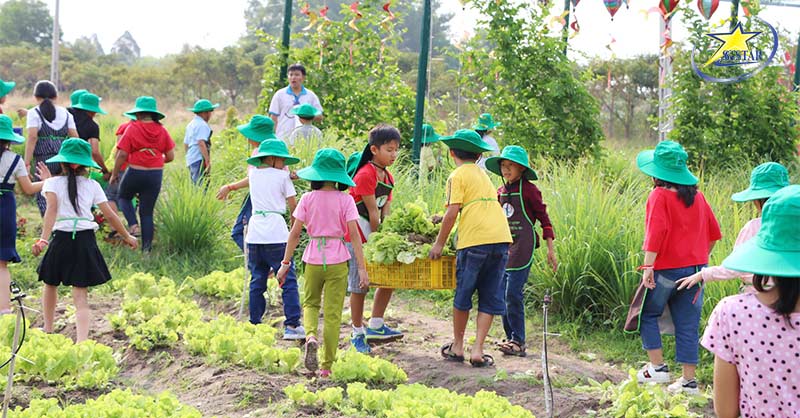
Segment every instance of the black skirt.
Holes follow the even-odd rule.
[[[39,280],[53,286],[64,285],[76,287],[88,287],[102,284],[110,280],[111,276],[105,261],[96,243],[94,230],[77,231],[73,237],[73,232],[54,231],[48,248],[38,268]]]

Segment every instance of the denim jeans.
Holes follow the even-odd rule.
[[[120,183],[119,190],[119,206],[130,226],[137,225],[136,213],[132,203],[132,198],[138,194],[139,200],[138,206],[142,239],[142,250],[147,252],[151,249],[154,233],[153,213],[160,191],[162,183],[163,170],[140,170],[129,167]]]
[[[521,270],[510,271],[506,271],[503,279],[502,288],[505,289],[506,313],[503,317],[503,326],[508,340],[515,341],[524,347],[526,335],[525,324],[525,310],[523,294],[523,290],[529,276],[530,266]]]
[[[642,308],[640,319],[640,332],[642,340],[642,347],[646,350],[660,349],[662,344],[658,320],[664,310],[668,305],[675,328],[676,350],[676,363],[694,365],[698,364],[699,330],[703,301],[703,289],[696,286],[677,291],[676,280],[691,275],[700,270],[704,266],[694,266],[682,268],[654,271],[656,285],[655,289],[648,290]]]
[[[198,184],[199,181],[204,177],[205,173],[205,168],[203,165],[203,160],[201,160],[196,162],[189,165],[188,167],[190,174],[191,180],[194,184]]]
[[[457,310],[468,311],[472,309],[472,297],[476,290],[478,294],[478,311],[492,315],[504,315],[506,306],[502,284],[507,261],[509,243],[497,243],[468,247],[457,251],[456,262],[456,288],[453,305]]]
[[[248,221],[252,212],[252,203],[249,194],[244,201],[236,220],[235,224],[231,232],[231,237],[240,249],[242,251],[244,251],[244,226]]]
[[[254,324],[260,323],[266,309],[266,301],[263,293],[267,290],[267,281],[270,271],[277,272],[280,268],[285,252],[286,244],[248,244],[248,268],[251,273],[249,300],[250,322]],[[284,325],[295,327],[300,325],[301,308],[299,299],[298,286],[293,261],[282,288],[282,300],[285,319]]]

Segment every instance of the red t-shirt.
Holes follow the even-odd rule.
[[[176,145],[165,128],[161,125],[157,123],[145,123],[138,121],[134,121],[129,123],[116,147],[128,153],[127,162],[130,164],[150,168],[160,168],[164,166],[164,154],[173,149]]]
[[[372,163],[367,163],[359,169],[353,179],[356,186],[350,188],[349,193],[353,198],[356,204],[362,201],[362,196],[375,194],[378,183],[378,173],[376,168]],[[394,184],[393,178],[389,171],[385,170],[386,176],[389,184]],[[366,238],[359,226],[359,232],[361,233],[362,243],[366,242]],[[387,198],[386,204],[392,201],[392,197],[391,191]],[[344,239],[350,243],[349,231]]]
[[[119,126],[115,134],[117,136],[123,135],[128,126],[133,122],[131,121],[123,123]]]
[[[661,187],[655,187],[648,197],[646,211],[645,238],[642,250],[658,253],[654,265],[654,270],[672,269],[707,264],[708,260],[710,244],[722,238],[719,224],[711,208],[700,191],[696,194],[693,205],[687,208],[676,192],[671,191]]]

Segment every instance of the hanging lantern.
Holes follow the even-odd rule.
[[[676,10],[679,2],[679,0],[659,0],[659,8],[665,20],[669,19]]]
[[[697,3],[698,8],[702,15],[706,20],[710,19],[717,9],[719,5],[719,0],[698,0]]]
[[[621,6],[622,3],[621,0],[603,0],[606,8],[611,16],[613,22],[613,19],[615,15]]]

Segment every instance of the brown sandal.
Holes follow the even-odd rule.
[[[513,340],[508,340],[499,345],[499,350],[505,355],[515,356],[520,357],[527,357],[526,349],[523,345],[518,342]]]

